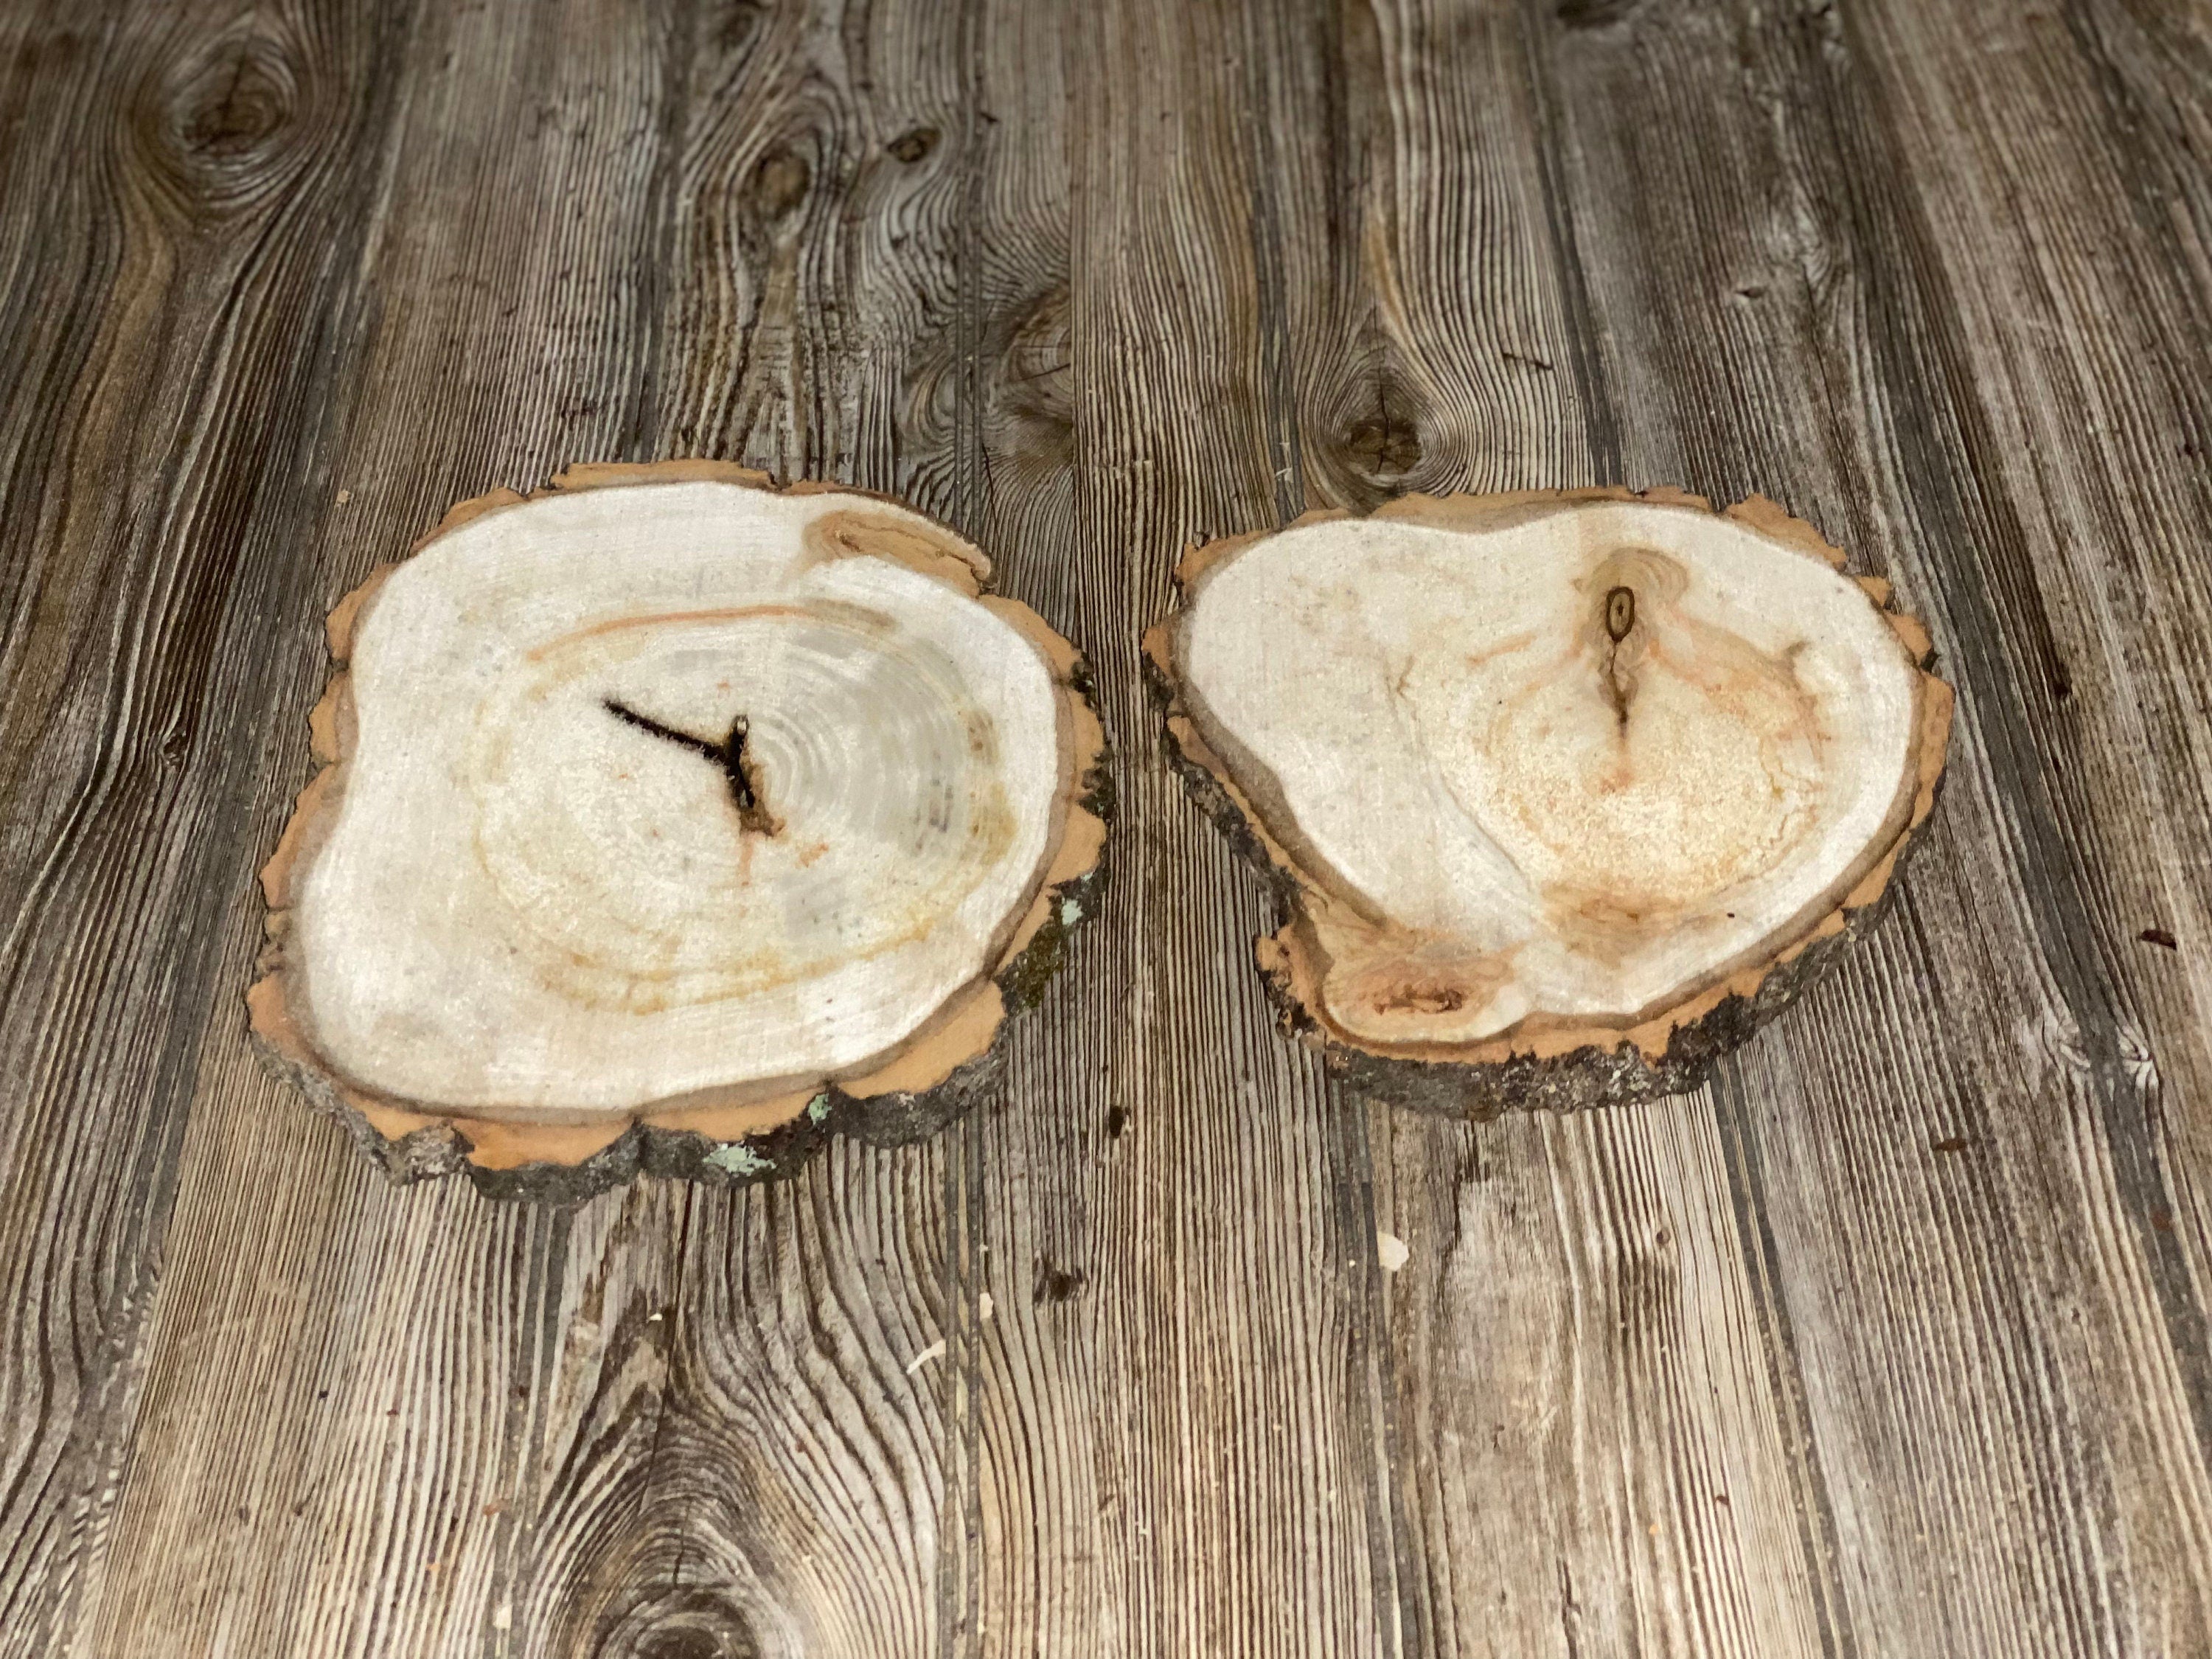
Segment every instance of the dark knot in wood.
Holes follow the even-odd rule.
[[[1038,295],[1006,325],[1004,349],[997,354],[995,376],[985,389],[993,413],[1010,427],[1001,441],[1024,463],[1048,467],[1064,466],[1073,455],[1074,415],[1067,289],[1056,285]]]
[[[636,1659],[752,1659],[760,1650],[750,1635],[739,1629],[733,1632],[689,1624],[650,1632],[635,1649]]]
[[[744,830],[773,836],[781,826],[761,802],[756,762],[744,752],[750,722],[742,714],[735,718],[726,740],[718,744],[665,726],[611,697],[601,701],[605,710],[626,724],[713,761],[724,774]]]
[[[250,26],[232,28],[204,42],[154,84],[152,100],[132,113],[136,138],[144,157],[168,186],[166,197],[193,214],[227,212],[270,197],[301,159],[318,131],[298,66],[286,43]]]
[[[920,162],[933,151],[939,142],[939,135],[935,128],[923,126],[913,129],[896,138],[887,147],[890,155],[902,164],[911,165]]]
[[[1390,479],[1402,477],[1419,465],[1423,452],[1418,429],[1413,423],[1392,413],[1387,413],[1354,423],[1346,435],[1346,447],[1358,467],[1373,479]]]
[[[756,168],[751,179],[754,201],[764,219],[772,223],[786,218],[803,203],[811,181],[811,168],[804,157],[787,149],[776,149],[763,157]]]
[[[763,1650],[758,1638],[733,1607],[711,1592],[673,1588],[647,1594],[599,1620],[601,1627],[586,1650],[595,1659],[759,1659]]]
[[[1607,653],[1604,672],[1604,693],[1614,711],[1620,729],[1625,733],[1630,717],[1630,704],[1635,687],[1635,677],[1621,664],[1620,648],[1636,625],[1637,606],[1634,591],[1627,586],[1615,586],[1607,591],[1602,606],[1602,623],[1611,643]]]
[[[1618,586],[1611,589],[1606,596],[1604,617],[1606,629],[1611,640],[1617,644],[1624,641],[1636,624],[1636,600],[1633,590],[1626,586]]]
[[[1079,1268],[1060,1268],[1048,1260],[1040,1259],[1032,1297],[1032,1304],[1060,1304],[1068,1301],[1079,1292],[1086,1281],[1086,1274]]]

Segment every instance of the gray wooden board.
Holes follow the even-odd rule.
[[[2212,1655],[2212,10],[2193,0],[1988,9],[1954,0],[1106,4],[291,3],[121,0],[0,15],[0,1655],[1500,1654]],[[461,1184],[392,1190],[252,1059],[239,1003],[259,928],[252,879],[304,775],[323,609],[458,499],[580,460],[702,453],[901,493],[968,530],[1095,665],[1122,797],[1101,915],[1013,1046],[1003,1100],[921,1147],[840,1147],[787,1183],[728,1193],[645,1181],[571,1211],[486,1203]],[[1274,1031],[1248,955],[1269,900],[1168,774],[1134,652],[1183,544],[1399,492],[1615,481],[1776,495],[1899,585],[1961,691],[1951,781],[1896,916],[1843,970],[1689,1097],[1600,1114],[1457,1124],[1352,1105]]]

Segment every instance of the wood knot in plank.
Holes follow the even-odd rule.
[[[258,29],[243,27],[218,35],[170,69],[135,122],[141,147],[158,174],[166,176],[178,193],[198,206],[224,206],[270,194],[293,168],[287,165],[308,131],[307,94],[294,54],[281,39]]]
[[[755,167],[751,180],[751,197],[763,219],[774,223],[788,217],[803,204],[811,179],[811,169],[805,158],[789,149],[779,148],[768,153]]]
[[[1032,1304],[1060,1304],[1070,1300],[1080,1291],[1086,1280],[1086,1274],[1079,1268],[1061,1268],[1047,1259],[1040,1259],[1032,1296]]]
[[[1396,480],[1412,471],[1419,464],[1424,453],[1418,429],[1412,422],[1388,410],[1353,423],[1345,435],[1345,447],[1358,470],[1376,482]]]
[[[1046,465],[1060,465],[1071,454],[1074,420],[1067,289],[1056,285],[1040,295],[1003,326],[1005,343],[996,356],[997,371],[988,391],[994,416],[1012,426],[1006,445],[1019,458]]]
[[[886,147],[895,159],[906,165],[914,165],[926,159],[937,148],[940,136],[935,128],[926,126],[918,126],[901,135]]]
[[[597,1659],[757,1659],[763,1650],[758,1638],[732,1607],[710,1591],[673,1589],[628,1607],[611,1625],[591,1650]]]
[[[1559,0],[1553,13],[1561,22],[1572,28],[1604,28],[1623,21],[1637,9],[1640,0]]]

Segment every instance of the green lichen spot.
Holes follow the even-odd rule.
[[[1060,921],[1063,927],[1073,926],[1083,915],[1081,904],[1075,897],[1063,897],[1059,908]]]
[[[808,1103],[805,1109],[805,1115],[810,1121],[818,1125],[827,1117],[830,1107],[830,1097],[828,1092],[824,1091],[815,1096]]]
[[[772,1161],[764,1158],[743,1142],[723,1145],[708,1155],[707,1162],[734,1176],[750,1176],[774,1168]]]

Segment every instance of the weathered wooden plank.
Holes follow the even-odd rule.
[[[1406,1589],[1415,1646],[1455,1652],[1814,1653],[1832,1645],[1833,1575],[1814,1543],[1789,1363],[1771,1352],[1772,1289],[1755,1269],[1715,1103],[1705,1094],[1572,1123],[1516,1118],[1479,1127],[1376,1115],[1380,1218],[1410,1252],[1387,1292],[1401,1497],[1418,1566]],[[1305,501],[1357,507],[1406,489],[1477,490],[1619,480],[1620,417],[1595,362],[1600,346],[1558,153],[1556,88],[1528,74],[1531,55],[1555,23],[1502,7],[1381,6],[1283,39],[1268,120],[1285,198],[1282,261]]]
[[[1771,1288],[1747,1272],[1739,1231],[1753,1221],[1730,1205],[1730,1170],[1709,1099],[1701,1094],[1626,1111],[1460,1128],[1395,1125],[1380,1187],[1382,1222],[1410,1252],[1390,1288],[1394,1380],[1401,1397],[1402,1480],[1419,1564],[1419,1602],[1436,1651],[1465,1653],[1822,1653],[1832,1644],[1826,1564],[1808,1551],[1784,1375],[1770,1362]]]
[[[1740,1126],[1735,1178],[1765,1225],[1811,1425],[1810,1461],[1842,1567],[1838,1639],[1868,1651],[2137,1651],[2204,1644],[2204,1462],[2193,1440],[2188,1287],[2161,1261],[2140,1147],[2142,1101],[2123,1060],[2120,1015],[2090,918],[2100,861],[2057,806],[2048,770],[2066,769],[2084,726],[2047,713],[2048,632],[2027,530],[2044,509],[2006,484],[2005,447],[1972,394],[1984,362],[1959,323],[1964,295],[2021,245],[2016,226],[1993,221],[1969,237],[1957,211],[1904,192],[1922,149],[1900,113],[1942,100],[1873,83],[1858,33],[1835,13],[1716,7],[1675,14],[1597,8],[1544,37],[1580,246],[1589,249],[1589,291],[1631,477],[1675,477],[1726,495],[1765,487],[1823,523],[1928,616],[1962,695],[1957,758],[1933,853],[1909,879],[1899,923],[1718,1081],[1723,1117]],[[2075,210],[2070,191],[2039,204],[2046,218]],[[1970,52],[1957,17],[1942,31]]]
[[[298,715],[327,669],[315,615],[434,520],[447,501],[504,480],[527,485],[574,453],[604,453],[620,441],[651,343],[628,307],[640,223],[650,218],[655,130],[632,125],[650,100],[665,42],[653,13],[618,24],[598,7],[435,11],[379,71],[399,112],[395,143],[368,151],[377,172],[347,252],[371,301],[345,368],[343,412],[291,495],[317,516],[284,553],[291,588],[251,621],[271,680],[243,717],[263,775],[252,817],[229,830],[205,884],[222,902],[222,967],[191,1012],[206,1026],[144,1389],[111,1536],[92,1540],[76,1651],[101,1655],[209,1650],[386,1653],[468,1648],[488,1629],[496,1565],[513,1554],[512,1528],[497,1511],[525,1470],[544,1397],[609,1344],[588,1331],[556,1358],[550,1340],[581,1274],[567,1277],[571,1254],[596,1236],[551,1216],[484,1207],[463,1191],[396,1194],[365,1170],[339,1133],[310,1115],[247,1052],[237,1000],[255,948],[252,878],[307,769]],[[576,214],[578,199],[613,204],[597,216]]]
[[[1129,1631],[1109,1577],[1117,1540],[1130,1535],[1104,1506],[1095,1438],[1094,1379],[1072,1329],[1091,1272],[1083,1239],[1064,1223],[1047,1230],[1037,1215],[1040,1183],[1047,1211],[1060,1187],[1054,1152],[1097,1146],[1097,1129],[1043,1073],[1054,1042],[1047,1030],[1017,1036],[1003,1110],[962,1128],[961,1210],[972,1317],[953,1331],[965,1443],[957,1508],[964,1651],[1085,1653],[1126,1640]],[[1073,626],[1079,567],[1065,552],[1075,538],[1076,373],[1072,341],[1070,38],[1065,13],[990,0],[970,9],[960,320],[935,371],[957,412],[957,456],[968,477],[962,510],[1016,592]],[[1093,1006],[1082,985],[1103,959],[1096,918],[1069,973],[1048,990],[1045,1018],[1055,1023]],[[1127,822],[1118,810],[1108,855],[1109,896],[1128,878],[1117,865]],[[1119,708],[1105,712],[1117,780],[1127,774],[1126,745]],[[1095,665],[1104,645],[1085,621],[1073,641]]]
[[[669,1200],[635,1232],[627,1215],[603,1231],[577,1265],[583,1286],[557,1349],[576,1379],[546,1403],[532,1468],[515,1489],[517,1556],[490,1591],[507,1651],[647,1654],[686,1641],[702,1652],[910,1654],[938,1646],[939,1525],[946,1428],[929,1355],[947,1318],[936,1303],[945,1224],[938,1159],[913,1152],[888,1156],[839,1146],[790,1186],[735,1195],[720,1215],[703,1192]],[[623,1280],[638,1261],[664,1262],[658,1281]]]
[[[1283,509],[1280,447],[1271,424],[1267,283],[1257,264],[1245,19],[1234,9],[1144,4],[1067,12],[1007,3],[985,8],[982,107],[994,117],[979,213],[987,309],[979,330],[988,525],[1005,538],[1012,589],[1051,610],[1096,664],[1122,790],[1104,911],[1042,1022],[1015,1047],[1007,1108],[984,1120],[983,1180],[971,1188],[994,1317],[980,1328],[982,1650],[999,1653],[1370,1652],[1390,1646],[1389,1525],[1378,1513],[1372,1376],[1364,1346],[1373,1269],[1372,1220],[1347,1121],[1328,1102],[1310,1060],[1275,1041],[1248,955],[1265,908],[1257,888],[1161,767],[1159,721],[1138,675],[1136,635],[1167,605],[1170,568],[1187,541],[1276,521]]]
[[[465,1194],[390,1194],[332,1145],[315,1164],[252,1139],[276,1103],[246,1068],[210,1075],[187,1158],[187,1254],[153,1364],[161,1401],[135,1449],[133,1512],[91,1651],[166,1651],[180,1632],[238,1632],[318,1652],[644,1651],[683,1640],[782,1650],[907,1653],[929,1647],[945,1601],[935,1540],[944,1436],[933,1374],[905,1374],[937,1334],[944,1156],[843,1150],[774,1195],[694,1193],[645,1182],[560,1221],[486,1211]],[[684,7],[628,15],[598,9],[458,15],[416,46],[417,117],[397,159],[374,277],[391,298],[340,468],[365,516],[330,556],[365,563],[453,496],[535,479],[571,457],[695,450],[929,496],[904,441],[901,342],[942,319],[945,260],[945,180],[902,141],[945,116],[927,71],[955,62],[895,10],[862,20],[830,8],[711,15]],[[161,1573],[189,1529],[272,1487],[315,1494],[290,1515],[243,1503],[253,1544],[222,1572]],[[195,1331],[281,1329],[246,1367]],[[236,1421],[218,1403],[243,1388],[283,1407]],[[273,1383],[322,1355],[313,1389]]]
[[[787,1188],[685,1194],[679,1231],[607,1241],[611,1261],[645,1249],[665,1257],[670,1274],[665,1339],[637,1338],[638,1364],[654,1368],[627,1437],[592,1444],[573,1406],[550,1417],[543,1476],[519,1507],[535,1518],[532,1551],[515,1568],[513,1651],[925,1654],[956,1639],[967,1563],[947,1516],[962,1454],[963,1380],[946,1346],[973,1314],[958,1275],[957,1135],[896,1152],[840,1146]],[[964,79],[957,15],[935,9],[817,4],[757,12],[702,10],[687,46],[672,175],[656,441],[665,452],[726,455],[790,477],[830,477],[894,492],[957,522],[963,501],[948,411],[916,394],[954,319]],[[661,1307],[632,1301],[624,1316],[642,1333]],[[560,1435],[578,1440],[578,1455],[553,1462]]]
[[[2212,599],[2203,579],[2203,519],[2212,500],[2212,22],[2198,9],[2102,5],[2048,21],[2010,16],[1992,32],[1890,7],[1871,12],[1862,49],[1887,107],[1896,110],[1929,225],[1929,250],[1958,301],[1959,338],[1975,367],[1975,404],[1990,444],[1984,461],[2019,507],[2022,595],[1999,594],[2007,664],[2021,687],[2023,718],[2045,752],[2051,817],[2079,870],[2082,972],[2108,988],[2109,1019],[2083,1019],[2082,1043],[2118,1107],[2106,1125],[2139,1245],[2154,1271],[2203,1452],[2212,1453]]]
[[[0,426],[0,1312],[9,1356],[0,1370],[0,1644],[46,1652],[81,1588],[79,1550],[112,1524],[114,1483],[205,1015],[224,974],[230,866],[252,819],[264,715],[286,676],[256,641],[260,616],[295,604],[303,586],[290,550],[314,521],[317,495],[295,488],[330,412],[331,378],[362,301],[354,261],[384,130],[401,19],[217,4],[142,9],[110,20],[44,8],[21,17],[11,74],[9,230],[0,255],[7,404]]]

